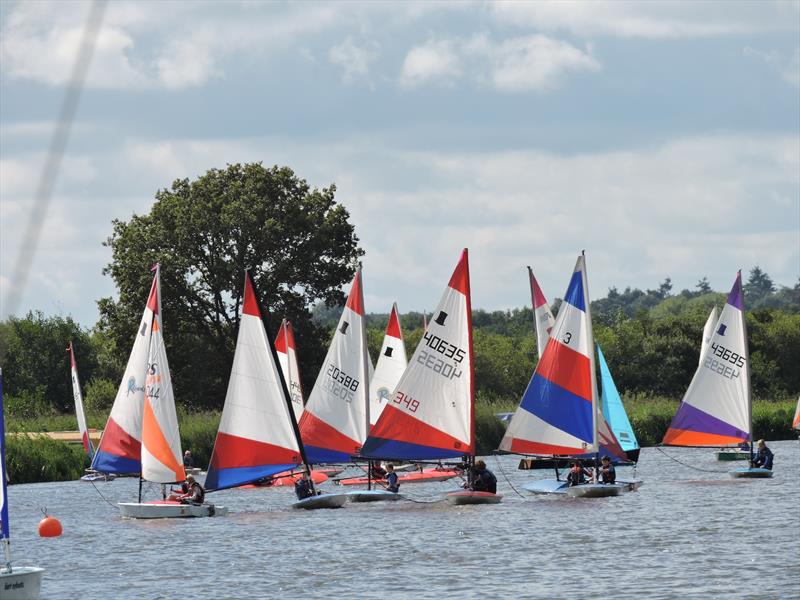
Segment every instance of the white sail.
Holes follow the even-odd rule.
[[[528,267],[535,326],[537,338],[537,353],[540,360],[548,343],[551,331],[555,323],[555,319],[548,303],[533,273],[531,267]]]
[[[360,268],[354,278],[349,295],[322,366],[308,400],[299,426],[309,463],[345,462],[358,453],[366,437],[369,420],[369,368],[371,364],[366,347],[366,328]]]
[[[396,302],[392,308],[380,353],[374,372],[370,378],[370,418],[371,426],[375,424],[395,389],[408,364],[405,346],[398,316]]]
[[[715,326],[718,320],[718,310],[716,306],[714,306],[711,311],[703,329],[703,337],[701,345],[700,360],[701,365],[704,358],[706,351],[709,346],[712,337],[715,330]]]
[[[304,408],[304,402],[303,391],[300,376],[295,340],[291,323],[284,318],[275,340],[275,347],[278,357],[281,370],[290,394],[295,419],[299,422]]]
[[[88,454],[90,458],[94,456],[94,449],[89,437],[80,384],[73,346],[72,342],[70,341],[68,348],[70,354],[71,374],[76,415],[84,451]]]
[[[153,318],[152,330],[145,387],[142,433],[142,478],[148,481],[159,483],[170,483],[184,480],[186,476],[183,466],[181,444],[173,391],[161,324],[160,287],[157,282],[157,303]],[[156,279],[158,283],[159,277],[157,269]]]

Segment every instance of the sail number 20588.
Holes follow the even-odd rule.
[[[354,395],[360,384],[358,380],[349,376],[333,364],[329,364],[327,371],[328,378],[323,381],[323,388],[331,394],[349,402],[353,401]]]

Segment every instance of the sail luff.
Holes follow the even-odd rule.
[[[587,269],[585,259],[585,252],[582,252],[581,256],[583,263],[581,271],[583,283],[583,288],[587,334],[589,348],[590,374],[592,389],[592,397],[591,399],[593,407],[592,415],[593,423],[593,433],[592,444],[594,451],[598,451],[598,413],[600,406],[597,388],[597,382],[595,360],[595,346],[593,334],[593,327],[591,315],[590,298],[588,283]]]
[[[72,386],[77,420],[82,444],[90,459],[94,457],[94,448],[89,436],[87,423],[83,404],[83,400],[74,352],[74,347],[72,341],[70,341],[67,349],[70,356]]]

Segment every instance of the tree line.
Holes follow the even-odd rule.
[[[165,338],[177,403],[187,410],[220,409],[225,398],[238,325],[244,273],[248,269],[261,295],[271,332],[277,330],[282,316],[292,320],[298,345],[304,389],[310,392],[345,299],[341,287],[350,281],[363,253],[347,210],[335,200],[335,186],[312,188],[287,167],[266,167],[256,163],[213,169],[193,181],[176,179],[169,188],[157,191],[150,213],[114,222],[106,245],[112,249],[112,261],[104,271],[115,281],[119,297],[98,300],[100,320],[88,330],[70,318],[33,312],[0,323],[0,353],[7,394],[7,410],[22,417],[73,411],[67,344],[72,339],[89,410],[106,411],[114,398],[149,289],[152,263],[161,262]],[[713,291],[704,276],[693,289],[674,293],[668,277],[654,290],[611,288],[606,297],[592,302],[596,340],[602,347],[620,391],[631,395],[681,398],[697,366],[702,328],[713,305],[722,306],[727,295]],[[765,398],[783,398],[800,393],[800,370],[795,367],[800,351],[800,284],[778,287],[758,265],[750,270],[745,289],[754,395]],[[531,308],[502,311],[473,310],[476,388],[481,403],[517,403],[537,363]],[[369,348],[374,361],[378,355],[389,314],[368,314],[367,319]],[[409,356],[422,336],[423,314],[411,313],[400,316]]]

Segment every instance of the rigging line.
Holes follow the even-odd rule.
[[[90,7],[77,56],[69,79],[66,83],[66,90],[41,175],[38,182],[30,212],[28,222],[23,235],[6,299],[6,315],[14,315],[24,292],[32,263],[36,253],[42,229],[49,207],[53,191],[70,136],[71,127],[75,117],[81,95],[86,79],[107,4],[106,0],[94,0]]]
[[[90,482],[100,497],[107,503],[111,506],[116,509],[116,506],[105,497],[96,486],[94,481],[90,481]]]
[[[494,455],[497,465],[497,466],[506,481],[513,491],[520,497],[524,499],[527,497],[522,494],[516,488],[511,482],[504,470],[497,454]]]
[[[728,471],[715,470],[705,469],[700,468],[682,461],[668,454],[659,446],[654,447],[665,456],[670,459],[682,465],[695,470],[702,472],[712,473],[716,473],[720,474],[723,473],[727,473]]]

